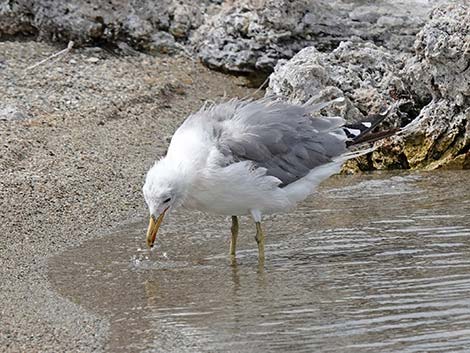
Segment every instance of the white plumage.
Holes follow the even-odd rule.
[[[236,216],[251,215],[257,224],[257,241],[261,236],[261,218],[263,214],[287,211],[311,194],[321,182],[339,171],[344,161],[359,155],[348,150],[348,137],[344,130],[344,120],[340,118],[311,117],[313,113],[325,105],[310,106],[296,105],[266,99],[256,101],[243,101],[235,100],[205,108],[187,118],[174,134],[165,157],[156,162],[147,175],[143,191],[151,216],[147,241],[151,247],[164,213],[178,206],[219,214],[232,216],[233,222],[237,221]],[[232,242],[236,241],[236,235],[232,228]],[[364,149],[360,154],[370,151]]]

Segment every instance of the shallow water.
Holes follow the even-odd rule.
[[[49,279],[62,295],[109,319],[111,323],[111,334],[107,349],[112,352],[345,352],[470,352],[470,199],[469,172],[440,172],[417,174],[377,174],[362,176],[343,176],[333,178],[315,195],[290,214],[270,217],[263,223],[267,236],[266,261],[263,267],[258,266],[254,227],[249,219],[242,220],[237,264],[231,264],[228,257],[230,220],[191,212],[175,214],[164,222],[154,250],[144,249],[146,223],[133,224],[119,233],[89,242],[51,259],[49,266]]]

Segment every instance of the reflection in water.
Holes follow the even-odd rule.
[[[145,224],[138,224],[119,234],[86,243],[82,247],[70,250],[50,260],[49,276],[56,289],[66,297],[108,318],[111,323],[111,335],[107,349],[112,352],[144,351],[153,352],[348,352],[468,352],[470,345],[470,191],[467,185],[468,172],[444,172],[429,174],[399,175],[381,174],[332,178],[328,185],[288,216],[273,216],[264,223],[267,234],[266,263],[259,267],[253,225],[248,219],[241,223],[237,261],[231,261],[228,254],[230,220],[192,213],[175,214],[163,227],[155,250],[140,249],[145,245]]]

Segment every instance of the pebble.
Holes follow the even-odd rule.
[[[95,57],[91,57],[87,59],[86,58],[86,62],[93,63],[97,63],[101,60],[99,58]]]

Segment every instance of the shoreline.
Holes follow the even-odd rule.
[[[247,88],[245,79],[214,72],[186,58],[141,55],[121,57],[98,48],[75,49],[59,61],[46,63],[26,72],[26,68],[63,49],[46,43],[6,41],[0,43],[2,65],[0,69],[1,89],[0,152],[0,204],[4,219],[0,226],[1,298],[3,305],[0,323],[0,344],[7,352],[28,351],[103,351],[106,346],[107,321],[54,293],[47,279],[47,259],[96,236],[106,236],[124,222],[137,219],[146,212],[140,189],[146,171],[156,157],[162,154],[172,132],[189,113],[200,108],[206,99],[215,100],[251,94],[255,90]]]

